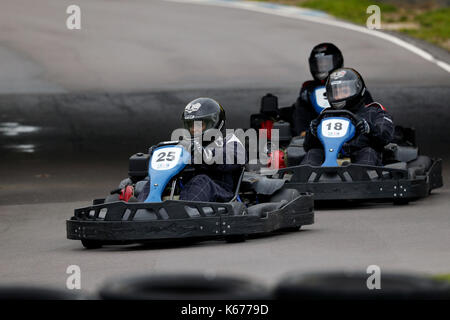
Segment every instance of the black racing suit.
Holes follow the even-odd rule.
[[[202,154],[206,149],[208,155],[214,158],[217,153],[218,155],[217,159],[221,156],[221,161],[215,161],[210,164],[203,163],[199,164],[194,164],[194,156],[192,156],[192,166],[195,170],[195,174],[182,188],[180,195],[180,200],[211,202],[225,202],[230,200],[234,195],[235,184],[241,172],[242,167],[246,162],[245,148],[235,135],[230,135],[225,138],[225,143],[223,143],[223,139],[219,139],[205,147],[200,147]],[[142,191],[138,196],[138,201],[143,201],[147,198],[149,191],[149,183],[147,183]]]
[[[222,202],[229,201],[234,195],[234,190],[236,182],[246,161],[245,149],[243,145],[234,134],[225,137],[225,143],[214,143],[205,148],[211,150],[211,153],[214,157],[218,152],[222,157],[220,164],[215,163],[194,165],[196,175],[186,184],[180,194],[180,200],[212,202]]]
[[[345,155],[350,156],[352,163],[367,165],[382,166],[382,159],[381,157],[384,146],[391,142],[394,136],[394,126],[392,118],[381,104],[374,102],[365,106],[364,104],[355,112],[355,115],[366,120],[370,127],[370,133],[356,136],[356,138],[344,144],[341,152]],[[323,147],[319,139],[308,130],[305,138],[304,147],[307,152],[301,164],[307,164],[315,166],[320,166],[324,160],[324,152]]]
[[[290,121],[292,127],[293,135],[297,136],[304,132],[308,131],[310,122],[318,116],[317,112],[314,108],[312,103],[310,99],[312,93],[316,87],[325,85],[325,81],[311,80],[303,83],[299,96],[296,101],[292,106],[292,121]],[[371,94],[366,89],[365,98],[365,104],[368,104],[374,101],[373,100]]]

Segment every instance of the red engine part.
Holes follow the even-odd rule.
[[[269,120],[266,120],[261,123],[260,129],[267,129],[267,139],[271,139],[271,131],[273,127],[273,121]],[[261,132],[260,133],[261,135]]]
[[[269,167],[275,169],[286,168],[285,159],[285,154],[283,151],[279,150],[276,150],[269,154],[268,168]]]
[[[131,186],[129,185],[122,189],[119,195],[119,199],[123,201],[128,202],[129,199],[133,196],[134,196],[134,188]]]

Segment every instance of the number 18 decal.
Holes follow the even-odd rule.
[[[181,154],[181,148],[175,147],[169,147],[165,148],[162,148],[155,151],[152,156],[151,163],[151,167],[156,170],[168,170],[173,168],[178,162],[180,158]]]
[[[322,136],[330,138],[337,138],[345,136],[348,130],[349,125],[349,121],[344,119],[329,119],[322,121]]]

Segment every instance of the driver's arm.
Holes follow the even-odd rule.
[[[241,169],[243,165],[247,162],[246,156],[245,149],[242,143],[235,138],[228,141],[223,147],[207,148],[202,147],[203,151],[204,159],[203,157],[205,163],[201,164],[200,168],[204,170],[209,170],[226,172],[230,172]],[[220,155],[220,163],[212,162],[210,161],[215,159],[216,152]],[[210,159],[205,159],[205,155],[209,155],[208,154],[212,155]],[[206,148],[208,151],[204,152]]]
[[[392,119],[391,115],[387,113],[383,106],[377,103],[374,103],[366,107],[369,114],[370,124],[370,128],[369,137],[372,143],[374,143],[377,147],[381,148],[393,141],[395,127]]]
[[[305,138],[303,146],[305,151],[309,151],[311,149],[322,149],[323,147],[319,139],[311,133],[311,132],[308,127],[308,129],[306,132]]]
[[[305,88],[302,88],[300,95],[294,105],[292,117],[293,119],[292,124],[293,128],[293,132],[295,136],[304,136],[308,130],[310,121],[312,120],[312,114],[307,91]]]

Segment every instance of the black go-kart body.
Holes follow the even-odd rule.
[[[301,226],[314,223],[313,197],[309,194],[300,192],[285,187],[285,181],[243,171],[237,176],[235,196],[227,203],[187,201],[177,200],[175,194],[180,190],[176,180],[183,180],[196,172],[190,168],[173,177],[163,193],[168,195],[160,202],[141,202],[121,201],[116,193],[104,199],[95,199],[91,206],[75,209],[74,216],[67,220],[67,239],[80,240],[86,248],[96,248],[106,245],[153,242],[189,239],[196,240],[223,239],[230,241],[240,241],[251,235],[264,234],[279,230],[298,230]],[[135,188],[135,196],[142,192],[148,172],[152,149],[149,154],[137,153],[130,158],[129,181]]]
[[[432,190],[443,186],[442,173],[442,159],[420,155],[415,139],[415,129],[396,126],[395,131],[394,142],[385,146],[382,156],[384,166],[372,166],[353,164],[347,159],[338,159],[340,166],[313,166],[300,164],[306,153],[303,147],[304,138],[291,136],[290,126],[285,117],[277,116],[275,111],[271,110],[271,117],[263,114],[251,115],[251,126],[257,129],[261,120],[273,119],[273,129],[279,129],[280,144],[283,166],[278,169],[275,174],[270,174],[271,170],[266,170],[260,166],[249,168],[257,172],[264,171],[269,176],[286,180],[286,186],[302,192],[312,193],[315,200],[340,200],[391,201],[397,204],[407,204],[409,201],[428,196]],[[320,114],[323,118],[332,111],[326,110]],[[351,119],[352,115],[348,113],[347,117]],[[286,114],[284,110],[280,115]]]

